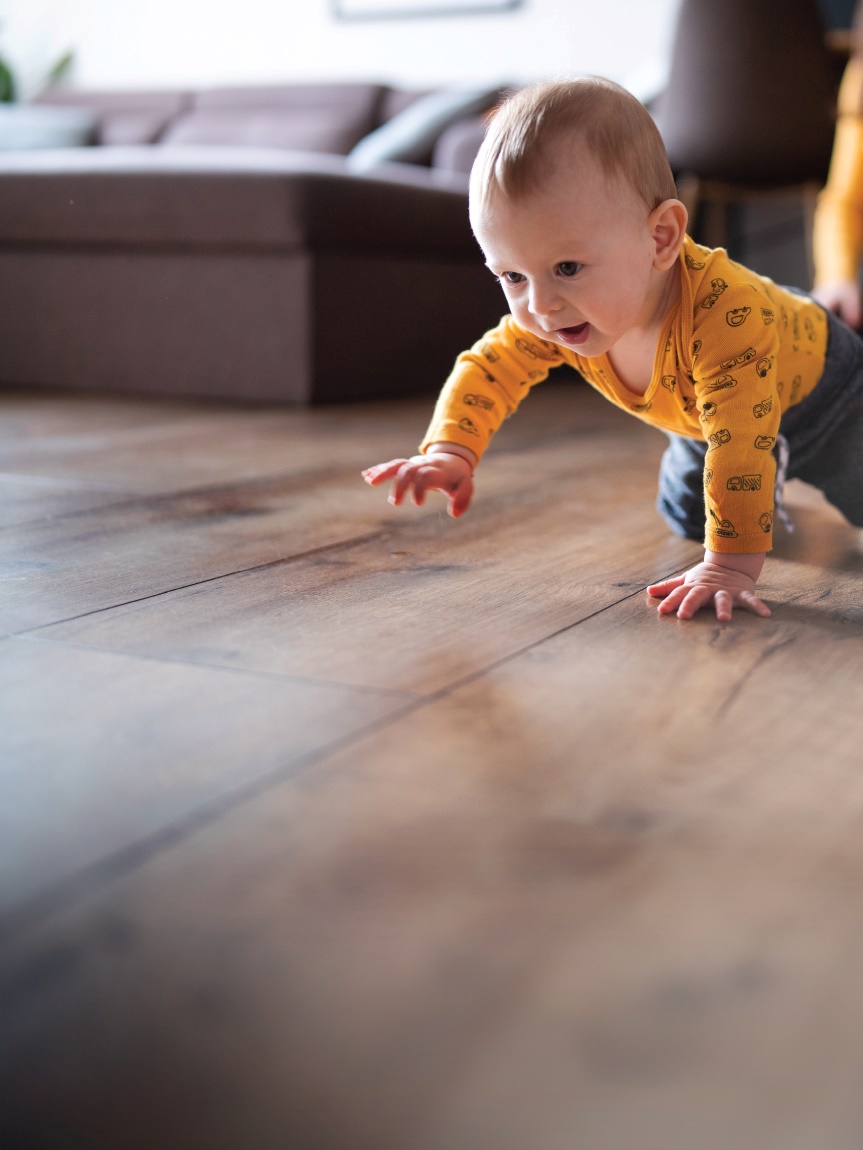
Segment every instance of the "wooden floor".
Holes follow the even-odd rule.
[[[430,410],[426,402],[296,411],[14,391],[0,400],[0,1144],[8,1150],[855,1150],[863,1145],[863,562],[859,536],[812,491],[788,489],[798,533],[782,537],[761,581],[773,618],[660,620],[642,588],[694,561],[699,548],[668,534],[652,507],[662,438],[578,386],[546,384],[505,427],[482,469],[474,509],[455,523],[434,496],[426,508],[395,510],[359,479],[362,466],[414,450]]]

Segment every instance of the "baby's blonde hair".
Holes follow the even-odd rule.
[[[637,98],[615,82],[593,75],[570,80],[539,83],[519,90],[504,101],[494,115],[472,169],[470,184],[472,205],[485,210],[497,193],[511,199],[519,199],[541,188],[553,163],[569,145],[575,156],[578,145],[585,145],[610,180],[622,179],[651,210],[677,193],[662,138],[650,114]]]

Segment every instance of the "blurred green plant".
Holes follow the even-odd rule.
[[[11,103],[17,99],[17,83],[11,67],[0,56],[0,103]],[[44,83],[45,87],[50,87],[59,83],[68,75],[74,62],[74,51],[66,51],[49,70],[45,77]]]
[[[16,93],[15,82],[12,72],[8,65],[0,57],[0,103],[6,103],[14,101]]]

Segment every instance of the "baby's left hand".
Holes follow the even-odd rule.
[[[649,596],[663,600],[658,606],[658,612],[663,615],[674,613],[681,619],[689,619],[713,600],[718,621],[731,620],[733,606],[738,606],[763,617],[771,616],[770,610],[755,593],[756,582],[764,556],[719,556],[709,552],[703,561],[682,575],[675,576],[647,587]]]

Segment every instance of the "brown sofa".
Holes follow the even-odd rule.
[[[496,321],[504,308],[501,292],[485,268],[468,224],[465,169],[481,135],[477,112],[494,104],[497,92],[407,93],[377,85],[333,84],[202,92],[80,93],[43,97],[41,103],[89,109],[94,146],[0,152],[0,383],[119,389],[187,395],[312,402],[410,394],[437,389],[458,351]]]

